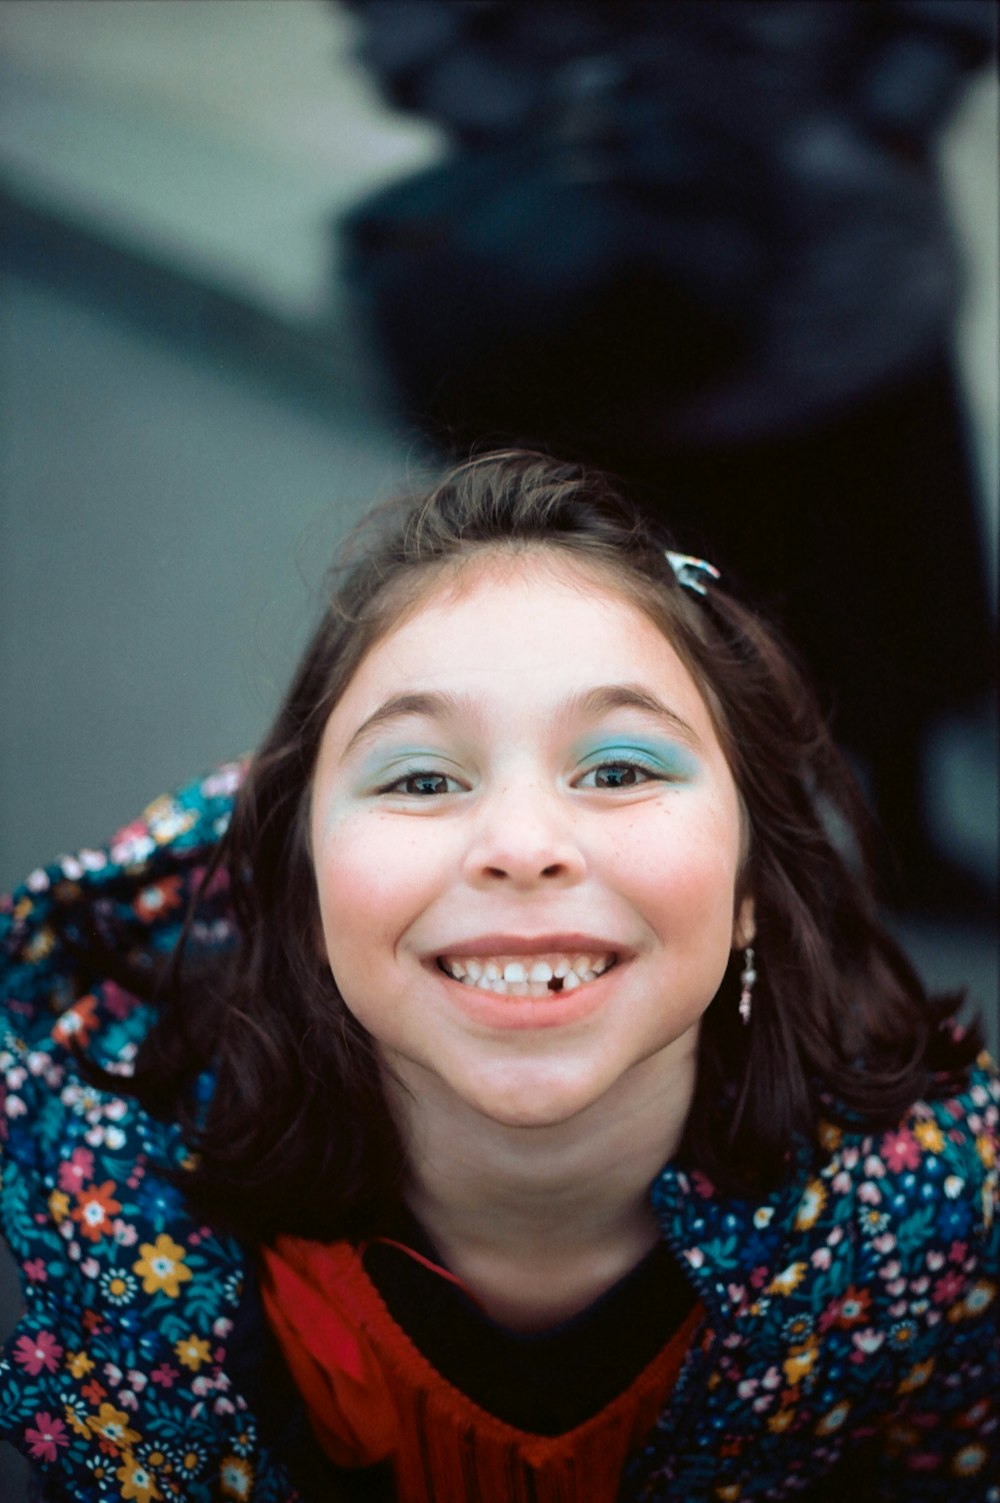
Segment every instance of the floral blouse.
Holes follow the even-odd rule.
[[[205,1503],[298,1503],[291,1464],[237,1379],[232,1347],[249,1273],[245,1251],[195,1215],[164,1170],[183,1166],[188,1153],[176,1127],[152,1119],[132,1098],[95,1088],[81,1076],[70,1046],[84,1042],[94,1059],[124,1077],[130,1074],[150,1008],[93,968],[99,946],[141,968],[173,948],[187,900],[229,818],[240,769],[232,765],[156,803],[101,851],[85,851],[34,872],[0,911],[0,1230],[19,1273],[21,1313],[0,1357],[0,1434],[43,1477],[46,1500]],[[727,1503],[807,1497],[839,1466],[851,1489],[823,1496],[953,1503],[1000,1503],[997,1166],[1000,1096],[996,1072],[984,1056],[960,1097],[917,1103],[893,1131],[869,1133],[824,1124],[819,1145],[800,1154],[793,1173],[763,1202],[723,1197],[699,1174],[668,1164],[651,1189],[663,1235],[688,1273],[707,1312],[669,1403],[625,1475],[623,1499]],[[190,940],[199,947],[227,947],[235,937],[223,878],[202,895]]]

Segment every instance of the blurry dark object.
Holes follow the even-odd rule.
[[[623,473],[649,506],[661,507],[693,553],[712,547],[771,599],[835,697],[838,733],[867,759],[880,815],[901,864],[896,895],[911,904],[964,906],[974,894],[931,851],[921,810],[921,748],[930,723],[989,690],[992,638],[964,425],[948,354],[960,274],[931,150],[966,75],[995,48],[995,8],[984,0],[671,0],[667,3],[510,3],[506,0],[348,0],[362,27],[361,54],[392,102],[443,125],[456,148],[445,163],[402,180],[363,203],[346,225],[349,270],[407,412],[447,450],[511,440],[541,443]]]

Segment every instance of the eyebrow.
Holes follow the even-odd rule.
[[[703,742],[692,726],[641,684],[618,683],[599,686],[570,697],[562,709],[562,716],[571,719],[579,715],[602,715],[618,709],[637,710],[664,722],[687,743],[700,750]],[[439,691],[417,691],[391,696],[358,726],[345,746],[345,755],[373,734],[381,726],[396,719],[418,716],[440,721],[452,719],[471,706],[468,698]]]

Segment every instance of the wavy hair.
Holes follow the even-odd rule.
[[[702,1021],[696,1084],[680,1154],[717,1184],[746,1192],[777,1181],[796,1142],[814,1140],[821,1116],[892,1126],[916,1098],[953,1085],[977,1049],[975,1033],[959,1038],[944,1025],[960,998],[931,998],[876,915],[864,805],[794,655],[776,630],[721,582],[701,596],[680,586],[664,555],[670,543],[604,473],[531,452],[507,451],[478,457],[454,469],[425,495],[383,505],[361,526],[334,576],[323,615],[268,735],[252,761],[216,862],[227,869],[240,941],[222,967],[207,973],[182,952],[171,1001],[141,1051],[134,1087],[153,1109],[177,1113],[199,1157],[184,1186],[219,1218],[252,1239],[290,1232],[327,1239],[368,1235],[391,1222],[406,1172],[405,1152],[386,1105],[374,1042],[344,1004],[317,943],[319,905],[305,830],[314,768],[326,721],[369,648],[410,613],[446,571],[487,550],[556,549],[588,567],[657,623],[701,687],[743,805],[747,847],[740,893],[754,896],[759,977],[750,1029],[739,1026],[736,957]],[[206,1067],[214,1082],[206,1107],[195,1084]]]

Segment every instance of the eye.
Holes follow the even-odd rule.
[[[418,797],[433,797],[461,791],[461,785],[453,778],[443,773],[429,770],[418,770],[410,772],[379,789],[379,793],[395,793]]]
[[[662,776],[646,765],[637,761],[617,759],[601,763],[587,770],[576,783],[579,787],[614,790],[634,787],[646,782],[662,779]]]

